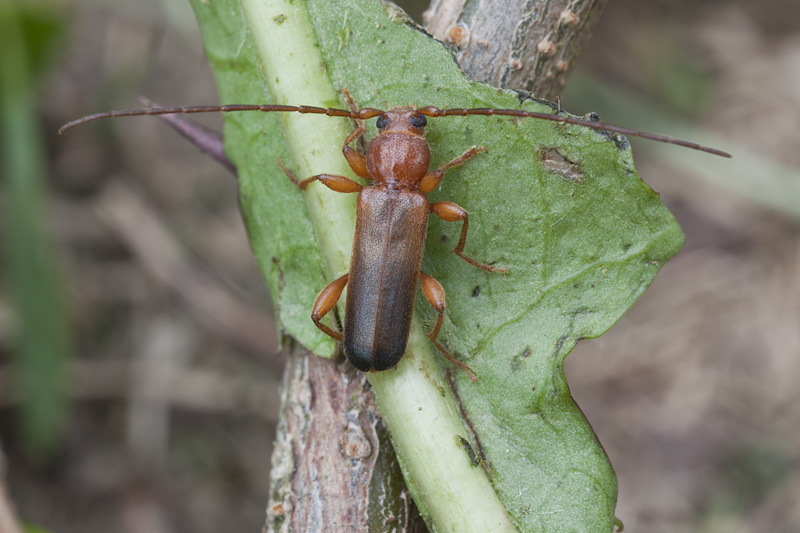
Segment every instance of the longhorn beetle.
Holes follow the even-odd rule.
[[[328,284],[319,294],[313,307],[311,318],[320,330],[341,343],[345,356],[354,367],[362,371],[381,371],[395,367],[404,354],[408,338],[418,278],[425,298],[439,315],[428,337],[447,359],[466,371],[474,382],[477,378],[468,366],[454,357],[437,339],[444,318],[445,292],[438,281],[420,270],[426,235],[428,214],[432,212],[445,221],[463,221],[460,238],[453,252],[474,266],[490,272],[507,272],[506,268],[498,268],[478,262],[463,253],[468,227],[468,213],[458,205],[445,201],[430,203],[425,195],[437,187],[447,169],[460,165],[486,149],[473,146],[458,157],[434,170],[429,170],[430,148],[423,135],[428,118],[468,115],[526,117],[572,124],[674,144],[724,157],[732,157],[727,152],[674,138],[562,115],[514,109],[470,108],[439,109],[433,106],[393,108],[386,111],[372,108],[358,109],[347,94],[351,110],[305,106],[275,105],[233,105],[154,108],[121,110],[87,116],[65,124],[58,132],[99,119],[132,116],[244,111],[291,112],[349,118],[358,122],[358,126],[345,140],[342,151],[352,171],[360,177],[373,182],[365,187],[344,176],[319,174],[298,182],[287,168],[278,163],[290,179],[302,190],[316,180],[335,192],[358,193],[355,232],[349,272]],[[320,322],[336,305],[344,288],[348,285],[344,326],[341,333]],[[377,117],[378,134],[369,142],[365,155],[348,146],[366,132],[363,121]]]

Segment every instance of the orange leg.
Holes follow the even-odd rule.
[[[343,146],[343,154],[354,173],[360,177],[366,179],[372,179],[367,170],[365,155],[350,147],[348,145],[360,137],[366,132],[365,121],[361,119],[356,119],[357,128],[346,139]],[[359,111],[358,107],[347,89],[346,88],[341,91],[344,93],[349,109],[355,113]]]
[[[313,176],[302,181],[298,181],[294,176],[290,169],[284,166],[279,159],[275,161],[284,172],[290,180],[302,190],[306,189],[308,185],[314,181],[319,181],[330,189],[336,192],[349,193],[360,192],[363,187],[361,185],[346,177],[338,175],[324,174]]]
[[[363,124],[360,124],[357,129],[352,132],[346,139],[342,150],[344,156],[353,172],[360,177],[366,179],[372,179],[367,169],[366,160],[366,156],[360,152],[348,146],[352,142],[363,135],[367,131]]]
[[[321,323],[322,318],[328,314],[336,305],[348,280],[348,275],[344,275],[328,284],[319,294],[314,304],[311,317],[316,326],[322,331],[337,341],[342,342],[342,334]]]
[[[508,272],[507,268],[497,268],[490,265],[483,264],[463,254],[463,249],[465,244],[468,226],[468,213],[461,207],[454,203],[446,201],[442,201],[431,204],[430,210],[444,221],[453,222],[463,220],[463,224],[459,242],[454,250],[454,253],[475,267],[491,272]]]
[[[470,159],[479,153],[487,150],[483,147],[478,148],[473,146],[458,157],[449,162],[442,165],[436,170],[428,173],[426,175],[421,181],[419,187],[420,192],[425,193],[431,192],[433,190],[438,186],[442,179],[444,172],[449,169],[459,165]]]
[[[420,271],[419,276],[423,294],[430,305],[437,311],[438,315],[437,321],[434,327],[428,336],[429,340],[433,343],[448,360],[466,372],[473,382],[477,381],[477,377],[470,367],[463,362],[457,359],[451,354],[445,348],[437,339],[443,322],[445,305],[445,292],[442,286],[435,278]]]

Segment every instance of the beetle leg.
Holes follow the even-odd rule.
[[[336,331],[322,323],[321,319],[329,313],[336,305],[348,280],[347,274],[328,284],[319,294],[314,304],[311,317],[316,326],[322,331],[337,341],[342,342],[342,333]]]
[[[348,88],[346,87],[340,90],[344,95],[349,108],[353,113],[358,113],[359,109],[354,99],[350,93]],[[365,122],[361,119],[356,119],[360,125]]]
[[[420,182],[419,187],[420,192],[425,193],[431,192],[438,186],[442,179],[444,172],[449,169],[459,165],[470,159],[479,153],[486,151],[486,147],[477,147],[473,146],[458,157],[449,162],[442,165],[436,170],[427,173]]]
[[[442,201],[431,204],[430,210],[444,221],[453,222],[463,220],[463,224],[459,242],[454,250],[454,253],[475,267],[491,272],[507,272],[508,268],[499,268],[481,263],[463,254],[463,249],[465,244],[468,226],[468,213],[461,207],[454,203],[446,201]]]
[[[342,151],[344,156],[353,172],[361,178],[372,179],[367,169],[366,160],[366,156],[362,153],[348,146],[352,142],[363,135],[367,131],[362,122],[347,138],[344,143]]]
[[[428,303],[438,312],[438,318],[436,324],[428,336],[431,341],[435,340],[438,336],[440,329],[442,325],[445,307],[445,292],[438,280],[420,270],[419,277],[423,294]]]
[[[327,174],[321,174],[313,176],[302,181],[298,181],[294,176],[290,169],[282,164],[280,160],[276,160],[277,165],[281,168],[290,180],[302,190],[306,189],[308,185],[314,181],[319,181],[330,189],[336,192],[349,193],[360,192],[363,187],[354,181],[344,176]]]
[[[335,192],[348,193],[353,193],[360,192],[363,187],[354,181],[344,176],[327,174],[319,174],[306,179],[300,182],[298,186],[301,190],[305,190],[308,185],[314,181],[319,181],[327,187]]]
[[[433,343],[448,360],[466,372],[473,382],[477,381],[477,377],[469,366],[457,359],[445,349],[445,348],[437,339],[440,330],[443,323],[445,304],[445,291],[439,282],[431,276],[425,273],[420,271],[419,276],[423,294],[430,305],[437,311],[438,315],[437,321],[434,327],[428,335],[429,340]]]
[[[354,173],[360,177],[366,179],[372,179],[366,167],[366,158],[364,154],[347,146],[352,142],[360,137],[366,132],[365,123],[364,119],[355,119],[357,127],[346,139],[343,146],[343,154]],[[359,109],[348,89],[344,88],[342,90],[349,108],[354,113],[358,113]]]

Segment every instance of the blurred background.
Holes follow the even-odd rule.
[[[26,525],[65,533],[258,531],[263,524],[282,364],[269,299],[250,252],[238,209],[235,179],[156,119],[111,120],[57,136],[62,123],[92,112],[137,106],[140,94],[166,105],[215,103],[216,93],[191,11],[183,2],[91,0],[19,2],[14,10],[0,2],[0,239],[0,477]],[[600,438],[620,478],[618,515],[632,532],[800,532],[800,266],[800,5],[795,1],[616,1],[609,4],[561,103],[576,115],[596,110],[604,121],[698,140],[735,153],[732,162],[634,140],[637,169],[676,215],[688,237],[684,250],[664,267],[650,290],[611,331],[599,339],[582,342],[566,361],[572,392]],[[425,6],[401,2],[418,21]],[[201,120],[219,130],[222,120],[212,116]]]

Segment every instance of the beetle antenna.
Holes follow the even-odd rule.
[[[191,106],[161,107],[118,110],[90,115],[68,122],[59,129],[60,134],[74,127],[101,119],[138,116],[168,115],[175,114],[192,114],[218,112],[255,111],[268,112],[295,112],[303,114],[320,114],[330,116],[364,120],[385,114],[383,110],[368,108],[361,109],[357,111],[309,106],[267,105],[247,104],[237,104],[235,105],[205,106]]]
[[[645,132],[629,128],[601,123],[597,121],[570,117],[556,114],[514,109],[472,108],[439,109],[432,106],[417,109],[417,113],[431,117],[478,115],[487,116],[505,116],[535,118],[561,123],[575,124],[597,130],[603,130],[629,136],[634,136],[664,143],[673,144],[723,157],[732,158],[731,154],[722,150],[698,144],[694,142],[654,133]]]
[[[384,115],[385,111],[372,108],[365,108],[358,110],[348,110],[307,106],[242,104],[215,106],[191,106],[159,107],[119,110],[90,115],[68,122],[59,129],[60,134],[74,127],[101,119],[138,116],[146,116],[180,114],[193,114],[219,112],[257,111],[264,112],[295,112],[303,114],[318,114],[337,117],[344,117],[356,120],[364,120]],[[732,158],[731,154],[722,150],[702,145],[697,143],[660,134],[645,132],[625,127],[606,124],[593,120],[577,118],[556,114],[514,109],[474,108],[461,108],[441,109],[431,106],[416,109],[419,114],[432,117],[479,115],[484,116],[507,116],[525,118],[536,118],[564,124],[574,124],[597,130],[602,130],[685,147],[723,157]]]

